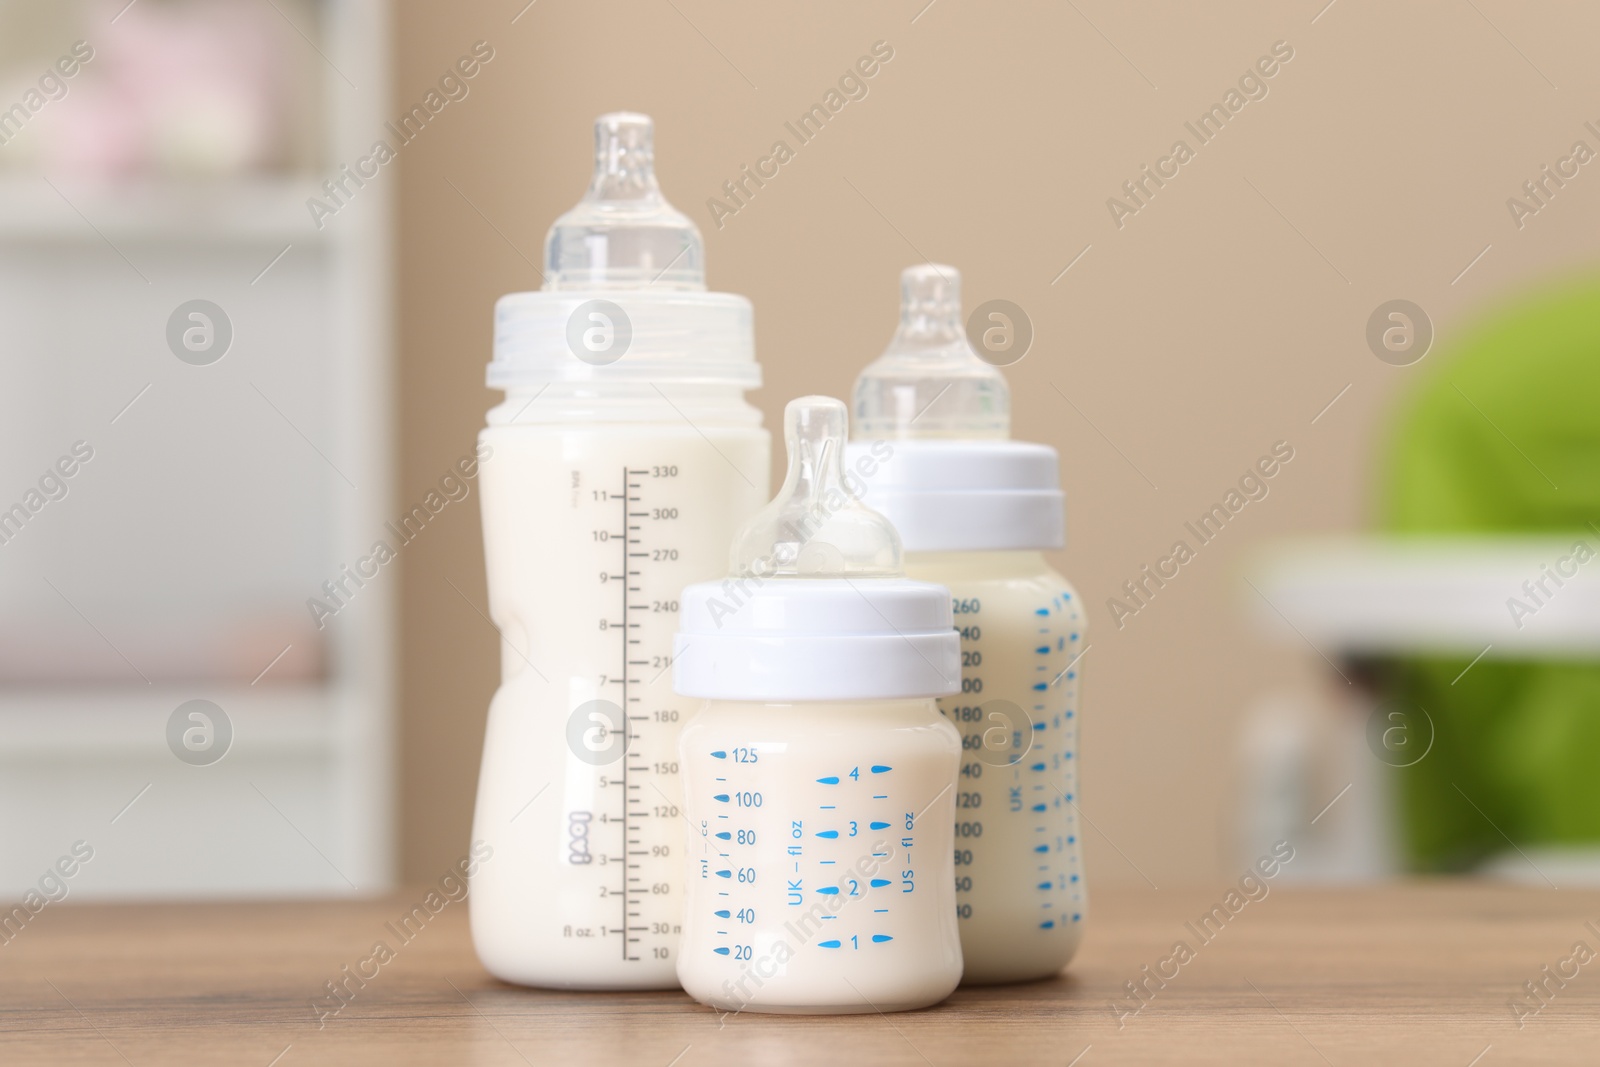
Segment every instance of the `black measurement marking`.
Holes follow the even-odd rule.
[[[653,558],[643,530],[658,530],[650,509],[643,502],[643,478],[650,476],[650,469],[623,469],[623,490],[607,499],[618,506],[622,522],[616,531],[606,535],[620,543],[621,569],[606,578],[620,587],[621,604],[620,621],[607,620],[606,626],[620,631],[622,651],[619,675],[606,681],[621,688],[620,702],[625,709],[626,754],[620,775],[606,784],[619,787],[619,792],[606,795],[622,797],[622,843],[608,861],[622,866],[624,878],[621,888],[612,892],[622,901],[623,925],[606,932],[622,934],[622,960],[639,963],[643,957],[636,946],[652,928],[641,924],[644,902],[653,898],[646,884],[658,879],[654,873],[647,879],[642,872],[652,852],[642,845],[644,829],[676,825],[677,811],[670,816],[652,811],[653,794],[646,794],[645,788],[651,781],[649,756],[639,745],[641,738],[654,736],[640,724],[655,722],[655,716],[630,705],[645,703],[642,682],[655,678],[657,657],[646,655],[643,645],[644,616],[633,613],[650,612],[653,643],[659,629],[648,591],[657,587],[644,581],[645,564]],[[660,938],[650,937],[653,946],[661,944]]]
[[[624,760],[622,783],[623,810],[622,814],[624,847],[623,852],[627,851],[626,844],[631,842],[629,835],[629,818],[631,807],[628,785],[628,761]],[[629,672],[626,662],[628,655],[628,638],[627,629],[625,625],[621,628],[622,638],[622,658],[624,662],[621,681],[624,705],[628,702]],[[624,486],[622,509],[626,530],[628,517],[627,488],[633,488],[628,483],[630,472],[624,467],[623,476]],[[623,927],[626,928],[629,911],[627,885],[637,879],[626,878],[622,895]],[[624,534],[622,565],[624,572],[628,574],[628,564],[631,555],[628,551],[628,540]],[[622,597],[624,620],[628,616],[630,591],[625,581]],[[625,961],[630,959],[627,939],[625,934],[622,940],[622,956]]]

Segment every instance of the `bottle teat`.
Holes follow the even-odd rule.
[[[644,114],[617,112],[600,116],[595,122],[595,165],[591,184],[582,201],[555,221],[548,233],[545,248],[545,289],[605,289],[654,287],[663,289],[704,290],[703,240],[692,221],[665,201],[653,172],[653,121]]]
[[[846,477],[842,462],[849,422],[844,402],[824,396],[808,396],[792,400],[785,408],[785,436],[789,463],[785,479],[774,499],[745,526],[735,539],[731,559],[733,574],[758,577],[813,578],[902,577],[901,548],[898,534],[887,519],[859,502],[860,482]]]
[[[853,395],[857,438],[1008,438],[1010,433],[1009,388],[999,369],[981,359],[967,340],[961,317],[960,274],[954,267],[930,263],[907,268],[901,275],[901,321],[887,350],[858,376]]]

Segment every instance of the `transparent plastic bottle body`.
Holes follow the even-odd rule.
[[[962,969],[954,889],[954,776],[961,752],[959,734],[939,713],[932,698],[873,701],[772,703],[708,700],[682,733],[689,848],[688,893],[678,971],[684,988],[698,999],[722,1010],[802,1014],[909,1010],[939,1002],[956,988]]]
[[[502,634],[502,682],[489,714],[473,833],[495,849],[473,880],[470,911],[474,945],[487,970],[506,981],[539,986],[598,989],[672,989],[683,903],[682,822],[677,736],[696,703],[673,694],[669,669],[679,596],[684,585],[724,574],[732,534],[767,500],[770,441],[755,412],[730,389],[695,397],[681,386],[673,394],[678,407],[693,410],[694,426],[652,391],[629,387],[564,397],[509,395],[480,437],[494,452],[480,467],[490,614]]]
[[[941,710],[963,735],[962,763],[955,806],[954,875],[966,984],[985,984],[1042,979],[1058,973],[1076,953],[1088,913],[1079,821],[1074,804],[1078,798],[1079,655],[1083,651],[1086,619],[1076,592],[1036,551],[906,553],[907,576],[950,588],[955,625],[962,638],[962,694],[938,699]]]

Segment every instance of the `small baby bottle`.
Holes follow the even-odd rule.
[[[582,202],[555,222],[547,238],[543,290],[504,295],[496,304],[494,350],[487,383],[506,392],[480,436],[482,503],[490,613],[501,634],[502,678],[488,715],[473,834],[494,851],[473,877],[470,910],[473,943],[485,968],[506,982],[588,989],[673,989],[684,880],[677,740],[693,703],[673,695],[668,674],[682,588],[722,573],[729,539],[761,508],[768,494],[769,437],[743,391],[759,385],[749,301],[705,289],[702,238],[691,221],[665,201],[654,175],[651,119],[621,112],[596,120],[594,178]]]
[[[683,730],[681,741],[688,834],[688,892],[677,972],[685,990],[721,1010],[805,1014],[907,1010],[938,1003],[956,987],[962,970],[952,861],[960,738],[933,700],[960,688],[959,646],[945,588],[903,577],[898,536],[886,519],[858,503],[841,466],[847,428],[846,407],[836,399],[810,396],[790,402],[784,415],[789,469],[778,496],[746,525],[734,542],[731,577],[685,589],[674,664],[677,691],[706,701]]]
[[[902,272],[902,322],[886,352],[859,376],[854,393],[856,439],[848,458],[865,481],[864,501],[891,518],[902,538],[908,575],[949,586],[961,650],[961,693],[939,700],[941,709],[963,734],[963,758],[955,800],[955,886],[966,983],[993,983],[1044,978],[1061,971],[1078,947],[1087,910],[1077,802],[1078,659],[1084,651],[1085,615],[1074,589],[1048,565],[1040,552],[1064,546],[1064,510],[1054,448],[1010,440],[1008,385],[998,370],[978,357],[963,332],[957,270],[927,263]]]

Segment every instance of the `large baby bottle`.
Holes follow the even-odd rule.
[[[845,404],[823,396],[791,401],[784,414],[789,470],[776,499],[744,528],[734,545],[730,578],[685,589],[674,671],[679,692],[704,702],[682,734],[689,889],[678,972],[686,991],[725,1012],[850,1013],[911,1009],[939,1002],[955,988],[962,972],[952,865],[960,739],[932,698],[958,690],[961,673],[947,590],[902,576],[899,539],[887,521],[850,496],[841,463],[847,424]]]
[[[751,305],[743,297],[705,291],[701,237],[692,223],[663,200],[653,172],[652,121],[643,115],[611,114],[597,120],[594,180],[580,204],[557,220],[547,236],[543,290],[505,295],[496,304],[494,352],[487,383],[507,393],[481,433],[481,482],[490,610],[501,635],[502,683],[490,707],[473,833],[494,849],[471,882],[471,926],[476,951],[488,971],[509,982],[565,988],[638,989],[674,988],[685,879],[677,735],[693,704],[672,692],[672,641],[683,587],[723,573],[729,539],[767,499],[769,438],[743,394],[761,381],[753,353]]]
[[[1048,565],[1040,552],[1063,547],[1064,515],[1054,449],[1009,440],[1009,392],[1001,372],[978,357],[963,334],[958,271],[929,263],[903,271],[901,323],[887,351],[863,371],[854,388],[855,436],[849,455],[860,467],[865,501],[892,519],[902,538],[908,576],[949,586],[961,650],[961,693],[940,700],[941,709],[963,734],[963,757],[955,807],[955,887],[967,983],[990,983],[1042,978],[1056,973],[1070,960],[1079,943],[1087,909],[1078,816],[1078,658],[1084,650],[1085,615],[1074,589]]]

